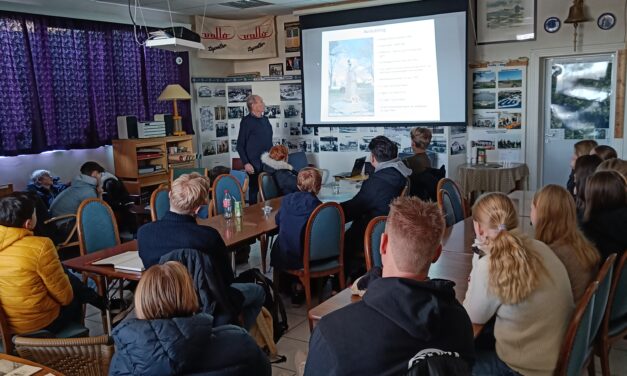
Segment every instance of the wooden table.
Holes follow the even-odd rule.
[[[329,184],[323,185],[321,190],[317,196],[322,203],[331,202],[335,202],[339,203],[347,201],[351,199],[360,191],[361,185],[358,181],[342,180],[341,181]],[[339,183],[339,193],[334,193],[334,186]]]
[[[26,359],[13,356],[2,353],[0,353],[0,359],[6,360],[24,365],[28,365],[40,368],[42,369],[32,375],[37,376],[44,376],[50,374],[57,376],[63,376],[63,374],[59,372],[45,366]]]
[[[91,263],[129,251],[138,251],[137,239],[129,242],[113,247],[94,252],[81,256],[64,261],[63,263],[66,267],[79,272],[86,272],[101,275],[109,279],[119,279],[137,281],[141,278],[141,272],[137,272],[122,270],[117,270],[110,265],[94,265]]]

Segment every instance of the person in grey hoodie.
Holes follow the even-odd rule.
[[[76,214],[80,205],[85,199],[92,198],[98,198],[101,192],[100,183],[101,175],[105,169],[96,162],[90,161],[83,164],[80,170],[80,174],[73,178],[71,185],[57,196],[52,203],[50,207],[50,213],[52,217],[56,217],[68,214]],[[58,228],[60,232],[67,231],[70,223],[74,221],[66,221],[58,223]]]
[[[350,228],[346,231],[344,248],[345,252],[344,259],[347,277],[352,275],[354,270],[358,275],[363,274],[360,267],[364,259],[355,257],[364,250],[364,236],[366,228],[370,220],[377,216],[387,215],[389,211],[389,206],[393,199],[399,196],[407,183],[407,178],[413,172],[397,157],[398,149],[396,144],[385,136],[378,136],[373,138],[368,146],[371,153],[371,162],[375,170],[363,184],[357,195],[352,199],[341,204],[344,211],[346,223],[353,222]],[[360,260],[360,264],[356,264],[353,259]]]

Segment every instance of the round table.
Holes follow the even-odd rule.
[[[339,182],[335,183],[326,184],[322,186],[321,190],[317,196],[320,201],[325,202],[335,202],[339,203],[347,201],[353,198],[359,191],[361,187],[361,182],[352,181],[346,180],[340,180]],[[339,193],[334,193],[333,186],[339,183]]]
[[[39,376],[46,375],[50,374],[56,376],[63,376],[63,374],[59,372],[49,368],[45,366],[31,361],[26,359],[13,356],[2,353],[0,353],[0,360],[2,360],[21,364],[22,365],[27,365],[37,367],[42,369],[33,374],[35,376]]]
[[[497,192],[508,193],[516,189],[524,189],[522,186],[529,174],[529,170],[527,165],[523,163],[512,163],[506,166],[498,164],[488,164],[484,165],[474,164],[463,164],[458,167],[458,171],[459,181],[463,192],[466,197],[470,197],[473,192]]]

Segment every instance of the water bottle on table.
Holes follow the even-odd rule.
[[[225,219],[231,219],[233,215],[232,198],[228,191],[228,190],[225,189],[224,194],[223,201],[222,199],[223,214]]]

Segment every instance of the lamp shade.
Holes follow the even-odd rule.
[[[162,92],[158,98],[159,101],[172,100],[190,100],[191,98],[190,94],[182,87],[178,84],[171,84],[166,87]]]

